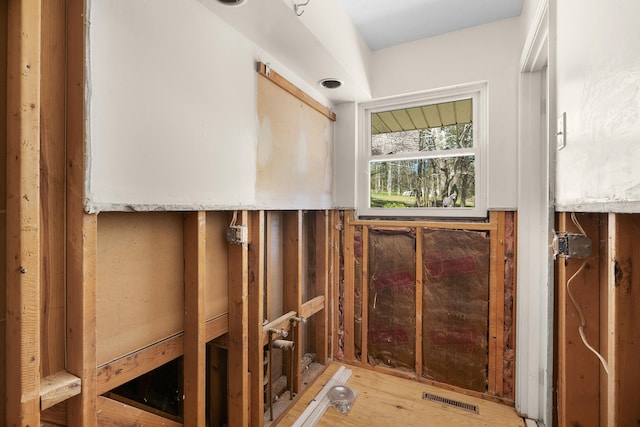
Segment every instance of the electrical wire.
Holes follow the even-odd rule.
[[[579,316],[580,322],[578,329],[581,339],[584,344],[600,361],[606,374],[609,375],[608,365],[603,356],[593,347],[589,344],[584,331],[586,325],[586,321],[582,310],[572,294],[570,285],[574,278],[580,274],[587,264],[588,258],[585,258],[581,266],[568,280],[566,286],[567,292]],[[582,235],[587,236],[587,234],[579,223],[574,213],[572,213],[571,218],[573,222],[580,231]]]

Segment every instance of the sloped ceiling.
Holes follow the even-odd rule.
[[[370,81],[370,62],[375,50],[519,15],[521,11],[524,0],[308,0],[248,0],[240,6],[226,6],[219,0],[198,0],[266,52],[274,57],[310,85],[317,87],[319,93],[334,104],[353,101],[364,101],[371,98]],[[324,78],[334,78],[343,82],[343,87],[333,90],[321,88],[316,84]],[[296,5],[301,5],[296,15]]]

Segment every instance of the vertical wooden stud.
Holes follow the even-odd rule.
[[[252,426],[261,426],[264,419],[264,348],[262,340],[263,334],[264,306],[265,237],[265,211],[255,211],[250,213],[251,231],[249,238],[248,258],[249,278],[248,284],[249,324],[248,330],[249,336],[249,369],[251,373],[251,411],[250,418]]]
[[[248,376],[249,367],[248,356],[248,245],[244,244],[240,245],[230,243],[228,256],[229,278],[229,334],[228,371],[229,427],[247,427],[249,423],[249,402],[250,396]],[[248,211],[241,211],[237,225],[244,225],[249,226]]]
[[[590,344],[599,347],[600,322],[599,307],[599,282],[600,278],[599,267],[599,228],[597,215],[577,215],[579,222],[593,242],[592,255],[583,269],[573,277],[585,260],[558,257],[558,415],[561,425],[587,425],[600,418],[599,391],[599,363],[595,356],[583,345],[579,333],[580,318],[569,296],[567,282],[571,279],[570,290],[583,312],[587,326],[584,331]],[[559,213],[558,229],[562,232],[580,232],[571,220],[571,213]]]
[[[504,210],[497,212],[497,230],[491,232],[496,234],[496,256],[494,266],[496,273],[496,290],[495,297],[496,323],[495,364],[494,368],[495,384],[495,394],[502,397],[504,393],[504,347],[505,291],[505,236],[506,214]]]
[[[423,248],[422,227],[416,227],[415,240],[416,238],[416,265],[415,278],[416,318],[415,322],[416,326],[415,363],[415,371],[418,378],[422,378],[423,362],[423,357],[422,353],[423,349],[423,322],[422,318],[423,304]]]
[[[65,333],[64,329],[65,317],[65,260],[64,256],[65,240],[65,224],[61,220],[65,214],[65,133],[66,25],[66,1],[62,0],[42,1],[41,114],[42,126],[40,132],[41,167],[40,169],[41,215],[41,370],[43,378],[65,369]]]
[[[200,211],[185,214],[184,233],[184,302],[185,306],[184,325],[184,366],[183,370],[184,386],[184,421],[186,425],[197,427],[205,427],[206,375],[205,367],[206,359],[205,320],[206,258],[206,212]]]
[[[7,326],[6,365],[11,368],[6,371],[7,426],[36,426],[40,425],[39,401],[40,367],[40,189],[40,106],[41,0],[11,0],[8,9],[7,111],[8,115],[7,128],[7,262],[6,269],[7,291],[6,298]]]
[[[316,272],[315,295],[324,295],[324,309],[315,315],[315,340],[316,361],[325,365],[328,363],[328,350],[327,341],[329,333],[328,324],[329,298],[328,288],[330,260],[329,255],[330,238],[329,231],[329,211],[319,211],[315,213],[316,229]]]
[[[337,357],[339,335],[338,337],[340,289],[340,267],[341,241],[340,237],[343,229],[340,219],[340,211],[333,211],[331,226],[331,270],[330,293],[331,297],[329,302],[330,306],[331,332],[332,330],[329,356],[333,357]]]
[[[350,222],[353,220],[353,211],[345,211],[344,216],[343,230],[344,240],[344,274],[343,297],[343,335],[344,357],[347,361],[355,361],[354,346],[354,245],[354,229]]]
[[[368,271],[369,267],[369,226],[362,226],[362,276],[361,281],[362,285],[361,304],[362,309],[361,324],[361,363],[366,365],[368,362],[368,333],[369,295],[369,275]],[[355,303],[352,299],[352,305]]]
[[[601,243],[598,245],[593,244],[592,247],[599,247],[599,293],[598,297],[600,314],[600,321],[598,326],[600,333],[599,346],[601,354],[609,361],[609,351],[608,344],[609,340],[608,327],[608,317],[609,313],[608,304],[608,296],[609,290],[608,283],[610,263],[609,257],[610,253],[610,240],[608,237],[608,215],[604,214],[598,214],[599,222],[597,240]],[[608,406],[608,374],[602,369],[600,369],[599,386],[600,403],[599,407],[600,417],[600,426],[607,426],[608,415],[610,410]],[[565,283],[560,281],[558,283]]]
[[[7,78],[6,72],[7,68],[7,12],[8,2],[3,0],[0,4],[0,170],[6,171],[6,155],[7,143],[6,138],[7,104],[6,100]],[[7,276],[5,272],[0,277],[0,347],[3,351],[0,351],[0,423],[5,422],[6,418],[6,350],[6,282]],[[6,272],[6,178],[6,173],[0,175],[0,271]]]
[[[283,230],[284,284],[283,295],[285,312],[294,311],[300,316],[302,307],[302,263],[303,257],[302,238],[303,212],[299,210],[297,211],[288,211],[283,214]],[[303,325],[297,323],[292,329],[291,339],[295,342],[292,359],[294,363],[292,378],[287,378],[289,386],[292,386],[294,393],[298,393],[301,389],[301,383],[302,367],[301,360],[303,337]],[[291,372],[290,365],[286,372]]]
[[[67,241],[67,296],[66,300],[67,314],[67,371],[80,378],[82,390],[80,395],[70,399],[67,406],[69,427],[80,426],[89,427],[97,425],[96,406],[97,385],[96,380],[96,266],[97,238],[97,216],[84,213],[85,134],[85,74],[85,49],[86,13],[84,0],[67,0],[67,151],[66,155],[67,193]]]
[[[491,211],[490,214],[490,222],[492,226],[490,232],[490,264],[489,295],[489,337],[488,390],[489,394],[498,394],[503,387],[503,371],[497,372],[499,366],[503,366],[502,359],[504,355],[501,349],[503,349],[504,319],[504,232],[502,239],[502,245],[501,245],[498,231],[500,227],[504,227],[504,212]],[[497,362],[500,357],[501,361]]]
[[[638,361],[640,349],[640,275],[633,271],[640,267],[640,251],[637,243],[640,238],[640,214],[614,214],[609,216],[609,235],[610,245],[608,317],[608,366],[609,370],[608,381],[608,426],[636,425],[640,420],[640,406],[637,401],[640,394],[640,371]]]

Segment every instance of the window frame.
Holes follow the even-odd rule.
[[[387,98],[360,104],[359,109],[358,154],[356,181],[356,216],[361,217],[390,218],[422,217],[468,219],[486,218],[487,212],[488,126],[487,82],[479,82],[391,98]],[[463,155],[474,155],[475,179],[475,207],[382,208],[370,207],[370,165],[372,161],[394,161],[465,156]],[[374,113],[457,101],[466,99],[472,99],[473,135],[473,147],[449,150],[400,153],[375,156],[371,154],[371,115]]]

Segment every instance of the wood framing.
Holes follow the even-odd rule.
[[[66,300],[67,318],[66,341],[67,371],[81,379],[81,394],[68,400],[68,427],[80,426],[89,427],[97,425],[96,408],[97,385],[96,380],[96,281],[97,216],[84,214],[85,132],[85,45],[86,17],[85,2],[81,0],[68,0],[67,6],[67,128],[66,173],[67,177],[66,196],[66,249],[67,296]]]
[[[301,312],[301,316],[307,318],[319,313],[314,319],[315,333],[315,342],[314,346],[316,355],[316,361],[324,365],[328,363],[329,357],[327,341],[330,329],[328,327],[328,311],[327,307],[329,283],[329,266],[330,262],[329,253],[329,244],[330,240],[329,231],[329,215],[328,211],[317,211],[315,214],[315,225],[316,237],[315,235],[316,260],[315,264],[316,268],[315,294],[318,297],[304,303]],[[322,297],[316,306],[318,309],[312,312],[305,309],[309,303],[319,298]]]
[[[66,45],[66,0],[53,0],[42,2],[41,113],[42,126],[40,131],[41,143],[41,174],[40,178],[41,198],[41,314],[41,367],[42,375],[46,377],[65,369],[65,225],[63,219],[65,215],[65,159],[66,125],[65,121]]]
[[[502,367],[504,341],[503,342],[504,325],[504,212],[495,212],[490,212],[490,225],[492,223],[494,232],[490,233],[490,269],[489,292],[489,336],[488,347],[489,351],[488,362],[488,392],[498,396],[502,395],[503,383],[503,375],[502,371],[498,372],[498,366]]]
[[[257,69],[258,74],[271,81],[281,88],[309,106],[334,122],[336,119],[335,113],[315,100],[272,69],[266,64],[258,62]]]
[[[249,370],[252,374],[250,388],[252,406],[250,416],[250,426],[261,426],[264,418],[264,341],[263,336],[264,306],[265,246],[265,211],[254,211],[249,214],[251,234],[249,238],[248,259],[249,276],[248,287],[248,301],[249,307],[248,316],[249,352],[248,356]]]
[[[228,387],[229,427],[247,427],[249,423],[249,415],[250,395],[248,375],[249,370],[248,353],[248,329],[249,325],[248,310],[248,245],[230,243],[228,254],[229,282],[229,333],[228,374],[229,382]],[[237,225],[244,225],[249,227],[248,211],[239,211]]]
[[[205,364],[206,354],[205,328],[206,250],[206,212],[199,211],[185,214],[184,231],[184,259],[185,271],[184,290],[185,294],[184,303],[184,378],[183,390],[184,394],[184,423],[189,426],[204,427],[206,420],[205,416],[206,378]]]
[[[344,240],[344,257],[343,255],[344,265],[343,300],[342,304],[343,349],[344,359],[348,361],[355,361],[354,320],[354,279],[353,281],[354,269],[353,261],[354,259],[354,247],[353,249],[354,240],[352,223],[353,221],[353,211],[346,211],[344,214],[343,226]]]
[[[8,1],[1,1],[0,6],[0,126],[0,168],[6,171],[7,159],[6,155],[7,143],[6,137],[7,133],[6,125],[7,121],[7,104],[6,100],[7,90],[7,15]],[[0,384],[6,384],[6,330],[6,290],[7,276],[5,272],[0,277],[0,350]],[[0,271],[6,272],[6,206],[7,176],[4,172],[0,177]],[[6,422],[6,386],[0,386],[0,422]]]
[[[368,344],[369,308],[369,249],[369,227],[365,225],[362,229],[362,274],[361,281],[362,285],[361,300],[362,313],[361,314],[361,358],[361,362],[366,364],[368,360]]]
[[[47,409],[74,396],[78,395],[81,391],[81,379],[64,371],[57,372],[58,373],[42,378],[40,388],[40,409],[43,410]]]
[[[580,269],[584,259],[557,258],[558,281],[557,297],[558,315],[558,414],[560,425],[587,425],[600,418],[600,379],[599,362],[588,350],[581,340],[579,332],[580,320],[578,313],[570,298],[569,290],[582,311],[587,325],[585,333],[589,341],[599,349],[600,321],[600,284],[600,260],[599,245],[592,245],[592,255],[587,260],[584,268]],[[601,240],[599,223],[600,219],[598,214],[579,214],[576,218],[594,243]],[[560,213],[558,219],[558,232],[578,233],[579,229],[571,222],[570,213]]]
[[[422,232],[423,228],[417,226],[415,235],[416,243],[416,261],[415,282],[416,318],[415,316],[416,334],[415,357],[415,372],[417,377],[421,379],[423,372],[423,322],[422,320],[423,306],[423,237]]]
[[[6,295],[7,327],[6,366],[11,368],[6,371],[6,425],[11,426],[40,425],[40,364],[41,360],[40,341],[40,191],[40,117],[41,101],[40,92],[41,70],[41,0],[11,0],[8,7],[7,120],[7,260],[6,269],[7,291]]]
[[[302,243],[303,211],[288,211],[283,213],[283,247],[284,269],[284,285],[283,294],[284,310],[293,311],[299,316],[302,310],[302,260],[303,256]],[[295,394],[301,390],[301,382],[302,366],[301,362],[303,329],[301,324],[292,324],[290,337],[295,343],[291,358],[294,362],[293,370],[287,362],[287,372],[293,372],[293,378],[286,378],[290,388]]]
[[[637,424],[640,419],[640,406],[637,399],[640,394],[640,370],[637,362],[640,349],[640,275],[634,272],[640,265],[640,250],[637,245],[640,240],[640,217],[636,214],[617,214],[609,213],[608,218],[610,244],[609,248],[608,307],[607,319],[608,355],[607,359],[609,372],[607,384],[607,423],[608,427]]]

